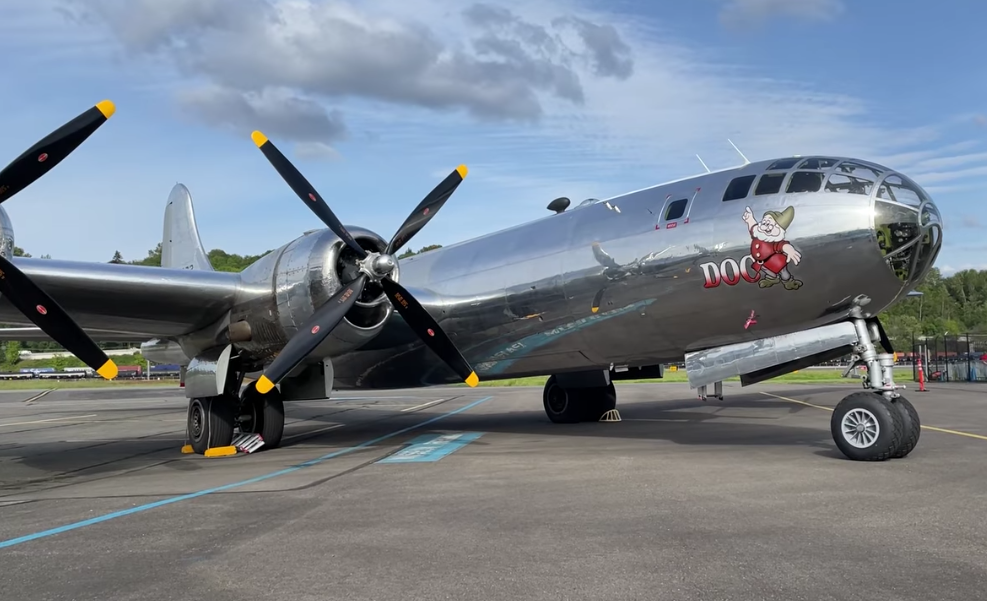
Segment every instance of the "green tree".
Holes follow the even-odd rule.
[[[122,255],[119,251],[115,251],[113,256],[109,262],[113,264],[123,264],[124,262]]]
[[[18,363],[19,359],[20,359],[21,343],[17,341],[8,341],[5,345],[4,353],[5,359],[5,363],[12,366]]]
[[[420,254],[422,254],[435,249],[441,248],[441,245],[429,245],[423,247],[416,252],[409,248],[398,256],[398,259],[400,259]]]

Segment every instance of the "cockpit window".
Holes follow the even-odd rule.
[[[783,181],[785,177],[785,174],[763,174],[760,178],[755,190],[755,195],[767,195],[776,194],[780,192]]]
[[[921,216],[921,225],[926,226],[930,224],[935,224],[941,227],[942,223],[941,217],[937,209],[933,204],[929,203],[922,209]]]
[[[771,164],[768,168],[768,170],[784,170],[791,169],[800,159],[796,157],[792,158],[781,159]]]
[[[745,198],[748,194],[757,175],[747,175],[733,179],[728,186],[724,194],[723,202]]]
[[[790,193],[816,192],[821,188],[823,179],[823,174],[819,172],[794,172],[788,185],[787,192]]]
[[[889,175],[881,185],[878,191],[878,198],[895,202],[918,208],[922,202],[922,197],[916,189],[902,180],[902,178],[896,175]]]
[[[873,181],[879,180],[883,172],[881,170],[850,161],[845,161],[837,167],[837,172]]]
[[[825,188],[827,192],[869,195],[875,182],[866,179],[844,175],[837,172],[830,176]]]
[[[892,269],[902,282],[907,282],[911,277],[912,263],[918,239],[922,234],[919,222],[919,215],[915,210],[899,205],[879,201],[875,203],[875,223],[878,246]]]
[[[839,162],[837,159],[827,158],[810,158],[803,161],[798,167],[798,169],[828,169],[833,167]]]

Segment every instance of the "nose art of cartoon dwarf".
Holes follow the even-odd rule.
[[[742,218],[747,225],[752,239],[750,252],[754,261],[752,266],[755,271],[761,272],[760,287],[767,288],[781,282],[787,290],[794,290],[802,287],[802,282],[792,276],[788,268],[788,263],[799,264],[803,255],[786,239],[787,230],[794,219],[795,207],[789,206],[782,211],[766,211],[760,221],[755,220],[752,210],[748,206]]]

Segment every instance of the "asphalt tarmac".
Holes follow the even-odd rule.
[[[373,393],[340,391],[333,400],[290,403],[284,448],[218,459],[182,454],[186,401],[178,389],[80,390],[0,393],[0,598],[21,601],[56,599],[348,600],[478,599],[817,600],[981,600],[987,583],[987,385],[930,385],[928,393],[908,393],[927,427],[909,458],[880,463],[852,463],[836,450],[829,431],[830,408],[856,387],[806,385],[725,385],[726,400],[698,401],[684,384],[618,385],[619,423],[550,424],[541,407],[541,388],[443,388]]]

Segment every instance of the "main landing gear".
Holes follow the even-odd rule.
[[[233,455],[239,449],[233,442],[241,437],[235,437],[237,429],[240,435],[259,435],[259,441],[256,436],[242,437],[252,439],[245,443],[249,452],[279,447],[283,436],[285,419],[283,397],[277,388],[266,394],[257,393],[253,381],[243,389],[242,395],[237,393],[241,387],[243,375],[239,374],[228,383],[223,395],[213,397],[189,399],[187,416],[187,443],[182,452],[213,456]]]
[[[603,386],[578,387],[565,387],[561,385],[557,376],[553,375],[547,380],[543,393],[543,403],[546,413],[551,421],[557,423],[576,423],[586,421],[616,421],[620,418],[615,409],[616,401],[615,385],[611,382]]]
[[[853,359],[844,376],[858,365],[867,365],[867,374],[863,382],[865,390],[850,394],[837,405],[831,418],[831,433],[839,450],[850,459],[862,461],[880,461],[907,456],[916,446],[921,432],[921,423],[917,412],[911,403],[896,391],[904,386],[895,385],[893,379],[894,358],[890,353],[878,353],[873,341],[881,338],[876,323],[868,324],[863,318],[853,320],[858,340],[854,350]]]

